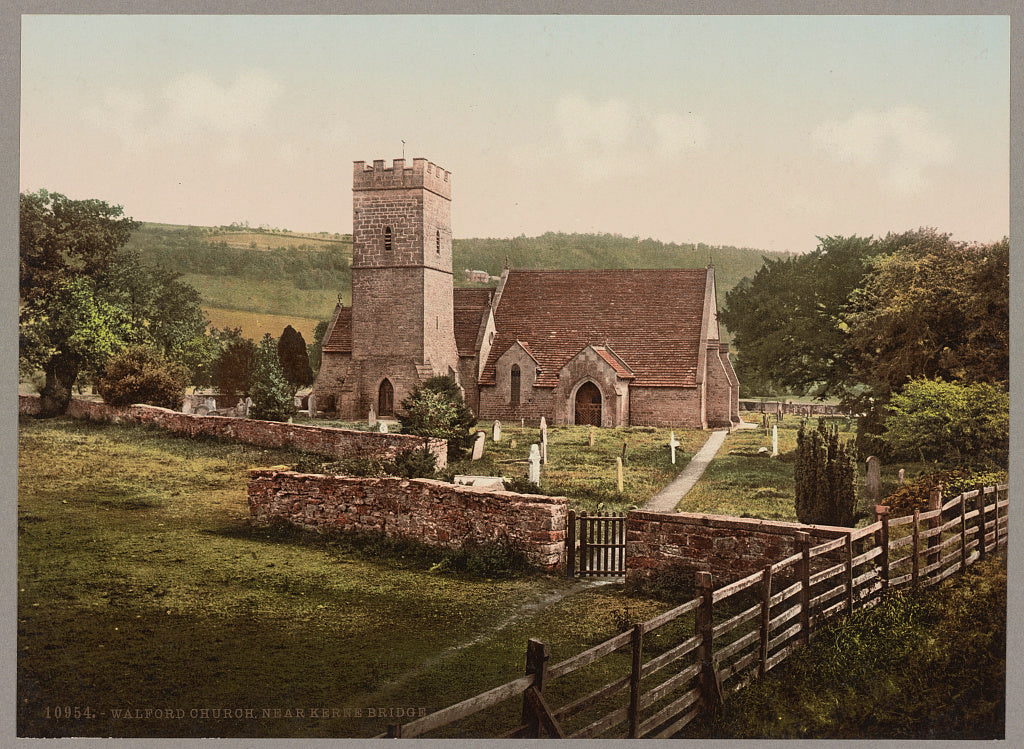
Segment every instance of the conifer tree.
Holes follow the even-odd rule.
[[[826,427],[824,420],[819,419],[817,431],[807,432],[803,423],[797,435],[797,459],[795,469],[796,498],[795,507],[798,520],[803,523],[843,526],[853,526],[856,499],[855,482],[855,471],[852,452],[846,443],[839,441],[837,427]]]

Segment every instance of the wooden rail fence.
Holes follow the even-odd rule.
[[[448,736],[656,738],[673,737],[704,710],[714,709],[727,695],[768,672],[799,647],[808,643],[825,621],[877,603],[884,592],[905,586],[924,587],[936,584],[1007,544],[1008,485],[980,487],[943,502],[941,489],[932,495],[929,510],[891,520],[887,506],[877,506],[875,523],[814,547],[809,534],[797,532],[799,552],[741,580],[713,590],[710,572],[696,572],[696,597],[597,645],[551,666],[546,643],[529,640],[524,676],[406,724],[392,726],[380,737],[416,737],[439,731]]]

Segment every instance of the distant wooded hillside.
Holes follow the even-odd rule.
[[[350,294],[352,244],[350,235],[322,233],[300,233],[237,226],[199,227],[144,223],[134,233],[127,247],[139,251],[146,261],[182,274],[201,294],[213,325],[238,324],[238,311],[295,318],[297,328],[304,331],[330,315],[339,296],[347,302]],[[453,265],[455,286],[481,285],[466,281],[464,269],[483,270],[497,277],[507,261],[512,267],[566,269],[626,268],[698,268],[714,262],[719,300],[745,276],[753,276],[767,257],[785,256],[756,249],[673,243],[608,234],[567,234],[550,232],[540,236],[503,239],[456,238],[453,243]]]

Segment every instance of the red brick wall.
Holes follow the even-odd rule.
[[[631,386],[629,393],[629,424],[636,426],[669,426],[695,428],[705,428],[702,418],[699,388],[643,387]]]
[[[411,539],[436,547],[458,548],[468,540],[479,543],[498,541],[507,542],[514,550],[522,552],[531,565],[550,571],[560,568],[563,562],[567,510],[565,498],[528,495],[479,489],[423,479],[367,478],[305,474],[267,470],[250,471],[248,494],[251,517],[258,523],[286,522],[316,532],[366,532]]]
[[[332,458],[365,457],[389,458],[423,446],[422,439],[411,435],[389,434],[229,417],[190,415],[152,406],[140,405],[118,408],[100,402],[72,399],[67,412],[70,417],[114,423],[129,422],[152,425],[186,436],[213,436],[253,445],[272,448],[291,447]],[[447,465],[447,443],[443,440],[431,440],[430,450],[436,455],[438,469]],[[38,413],[38,396],[23,396],[19,397],[19,413]]]
[[[699,514],[681,513],[668,514],[633,511],[627,514],[627,585],[633,586],[646,580],[667,567],[690,568],[694,571],[711,571],[715,587],[741,579],[800,551],[794,539],[797,532],[806,532],[819,544],[846,534],[850,529],[828,526],[806,525],[795,523]]]

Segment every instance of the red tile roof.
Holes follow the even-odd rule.
[[[322,351],[335,352],[351,352],[352,348],[351,325],[351,307],[345,307],[339,304],[336,309],[328,331],[328,335],[322,346]]]
[[[485,314],[490,305],[494,290],[493,288],[476,289],[472,288],[455,288],[454,293],[454,326],[457,349],[460,356],[474,356],[476,352],[476,346],[480,325]]]
[[[556,271],[510,270],[495,314],[496,336],[479,384],[495,384],[495,361],[517,340],[527,344],[542,367],[537,386],[556,386],[560,368],[585,345],[608,346],[635,375],[634,386],[695,386],[707,275],[707,269],[636,270]]]
[[[620,378],[629,379],[636,377],[631,369],[609,348],[605,346],[595,346],[594,349],[597,354],[612,367]]]

